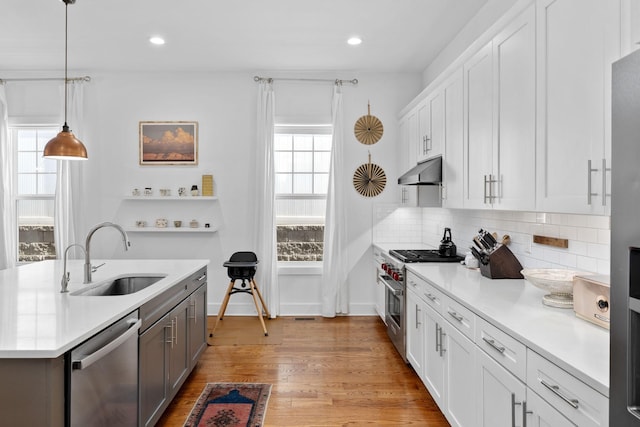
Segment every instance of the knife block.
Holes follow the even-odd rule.
[[[520,263],[515,256],[506,245],[501,245],[489,255],[489,262],[486,264],[480,263],[480,270],[482,275],[491,279],[522,279],[523,277],[521,273],[522,267]]]

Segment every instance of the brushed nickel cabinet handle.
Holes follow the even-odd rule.
[[[575,409],[579,409],[579,401],[576,399],[571,399],[567,397],[560,391],[560,387],[556,385],[552,385],[548,383],[542,379],[539,379],[540,383],[560,398],[566,403],[571,406]]]
[[[606,178],[607,172],[611,172],[611,168],[607,168],[606,165],[606,160],[604,157],[602,160],[602,206],[606,206],[606,202],[607,196],[611,196],[607,192],[607,176]]]
[[[486,337],[482,337],[483,341],[484,341],[490,346],[501,354],[503,354],[505,351],[505,347],[499,346],[495,343],[495,340],[491,339],[487,339]]]
[[[455,319],[457,321],[461,323],[463,323],[462,322],[464,318],[465,317],[461,316],[454,311],[447,311],[449,315]]]
[[[592,172],[596,172],[600,169],[594,168],[592,168],[592,161],[588,159],[588,169],[587,167],[588,172],[587,201],[588,205],[592,205],[592,196],[596,196],[599,194],[597,193],[593,193],[592,190],[592,182],[591,178],[592,176]]]

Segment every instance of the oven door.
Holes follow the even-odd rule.
[[[385,305],[386,311],[385,315],[387,326],[387,331],[390,338],[396,348],[404,360],[406,360],[405,351],[405,315],[404,310],[405,302],[404,287],[402,283],[394,281],[390,276],[382,276],[381,281],[385,286]]]

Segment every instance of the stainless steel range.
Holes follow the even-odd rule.
[[[406,302],[406,274],[405,263],[441,262],[459,262],[464,258],[458,255],[446,256],[441,256],[439,250],[398,250],[389,250],[389,254],[381,253],[382,262],[378,269],[377,281],[385,285],[385,319],[388,335],[401,356],[406,363],[406,312],[405,308]]]

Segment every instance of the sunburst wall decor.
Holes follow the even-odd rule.
[[[384,189],[386,185],[386,175],[383,169],[376,164],[371,163],[371,156],[369,153],[369,162],[358,167],[355,172],[353,178],[353,184],[356,191],[360,194],[366,197],[374,197],[380,194]]]
[[[368,114],[361,117],[357,120],[354,126],[354,133],[357,140],[363,144],[368,145],[372,145],[379,141],[383,134],[383,126],[381,121],[377,117],[370,115],[370,104],[368,104]]]

